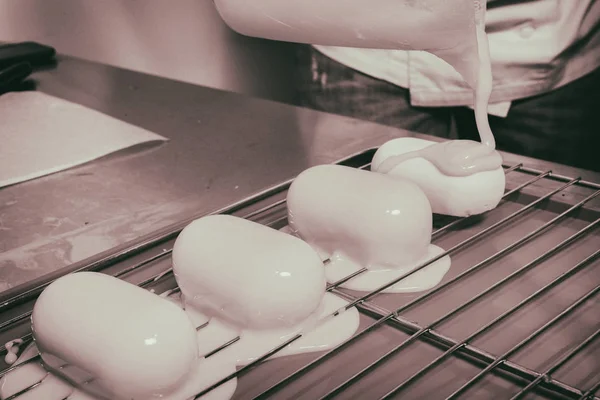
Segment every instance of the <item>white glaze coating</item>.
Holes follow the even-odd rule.
[[[299,332],[302,336],[272,357],[326,350],[338,345],[356,332],[359,322],[358,311],[354,307],[332,318],[332,314],[346,306],[347,302],[332,294],[324,293],[325,285],[323,266],[315,251],[299,239],[257,224],[232,217],[220,218],[208,218],[210,225],[202,225],[200,231],[210,226],[213,233],[221,228],[237,246],[244,238],[248,242],[265,246],[246,246],[245,262],[252,258],[252,251],[256,251],[258,256],[265,252],[279,261],[271,264],[277,275],[272,284],[279,283],[280,278],[292,278],[296,283],[288,286],[287,292],[268,293],[272,302],[286,303],[288,310],[304,310],[290,315],[283,320],[294,324],[280,323],[275,327],[255,329],[230,323],[239,319],[226,318],[226,322],[218,319],[224,313],[208,316],[188,305],[186,319],[189,324],[190,316],[198,326],[208,321],[207,327],[198,330],[188,324],[187,333],[191,328],[195,339],[195,346],[189,353],[195,361],[187,364],[188,372],[177,387],[164,396],[163,400],[188,400],[211,384],[235,371],[235,367],[247,364],[281,344]],[[42,384],[17,399],[26,400],[42,397],[48,400],[62,400],[66,394],[73,392],[69,400],[110,400],[137,397],[125,397],[122,386],[112,388],[121,395],[107,395],[106,391],[92,390],[96,380],[87,385],[81,385],[91,376],[73,365],[51,369],[49,375],[40,363],[30,363],[8,374],[0,381],[0,398],[5,398],[37,382],[46,376]],[[169,330],[177,326],[172,314],[181,315],[183,305],[178,295],[162,296],[101,274],[100,280],[108,279],[105,284],[95,284],[92,293],[116,293],[116,302],[113,296],[101,299],[108,303],[107,310],[131,303],[145,309],[144,316],[153,315],[157,323]],[[54,336],[46,340],[58,348],[62,359],[84,354],[83,364],[100,369],[115,366],[103,357],[104,347],[95,346],[94,336],[89,329],[98,328],[95,319],[76,315],[81,318],[77,323],[71,312],[59,319],[72,329],[52,326]],[[122,340],[123,325],[128,326],[128,321],[109,321],[101,315],[100,321],[108,327],[119,327],[110,339],[120,339],[119,343],[105,340],[103,344],[129,355],[127,371],[121,368],[122,380],[136,379],[148,372],[145,365],[133,365],[135,358],[131,352],[121,346],[129,340]],[[74,288],[64,285],[49,294],[54,303],[44,299],[42,308],[36,306],[47,324],[55,314],[50,307],[64,311],[55,302],[60,296],[58,290],[66,290],[73,295],[80,294],[80,290],[89,290],[89,277]],[[219,400],[231,398],[236,388],[236,378],[203,396],[201,400]],[[179,254],[185,262],[189,261],[186,257],[194,254],[188,246],[197,247],[198,241],[179,241]],[[212,271],[216,275],[236,274],[239,268],[249,269],[252,265],[247,262]],[[238,341],[208,358],[202,357],[237,336],[241,336]],[[20,356],[19,363],[36,354],[38,349],[33,344]],[[90,342],[76,337],[79,332],[72,328],[84,325],[82,331],[92,337]],[[170,362],[159,363],[158,370],[173,376]],[[316,296],[316,306],[305,308],[306,296]],[[139,296],[139,291],[153,299],[152,304],[133,298]],[[45,355],[44,360],[50,359],[50,363],[59,366],[66,363]],[[74,337],[79,347],[69,351],[69,341]],[[131,298],[121,293],[132,289],[138,294]],[[190,237],[198,240],[196,223]],[[315,266],[315,270],[305,273],[306,264]],[[261,265],[255,264],[258,270],[274,272]],[[187,281],[179,274],[178,279],[190,284],[197,281]],[[78,307],[66,307],[67,311],[82,310]],[[255,262],[274,259],[258,257]],[[287,293],[295,294],[290,304]],[[116,355],[113,360],[123,360],[122,356]],[[176,351],[181,359],[187,356]],[[264,279],[270,279],[272,275],[267,273]],[[148,395],[136,398],[152,399]],[[282,277],[280,272],[291,273]],[[284,310],[273,306],[272,310]],[[313,293],[318,285],[317,296]]]
[[[177,238],[173,251],[173,266],[176,278],[182,292],[186,311],[193,309],[241,329],[270,329],[291,328],[303,322],[313,314],[321,302],[326,284],[322,262],[310,246],[298,239],[259,224],[236,217],[223,215],[213,215],[198,219],[187,226]],[[195,324],[198,317],[194,315]]]
[[[485,29],[485,18],[487,6],[487,1],[483,1],[475,0],[475,35],[477,44],[476,49],[477,56],[476,61],[472,59],[470,61],[476,71],[474,75],[476,78],[476,83],[472,86],[474,90],[474,109],[476,124],[482,143],[492,149],[496,148],[495,139],[489,123],[488,111],[488,107],[493,87],[492,69],[488,38]]]
[[[330,257],[335,251],[340,252],[362,265],[372,269],[384,268],[390,266],[406,266],[411,265],[425,255],[431,238],[432,226],[432,215],[428,199],[416,185],[406,180],[399,180],[386,176],[339,165],[321,165],[304,170],[294,181],[289,190],[287,198],[289,223],[292,231],[324,254]]]
[[[5,356],[5,361],[8,365],[13,364],[17,360],[20,347],[23,343],[23,339],[17,339],[7,342],[5,345],[6,352],[7,352]]]
[[[29,362],[10,372],[0,380],[0,399],[5,399],[33,385],[38,384],[32,389],[18,396],[16,400],[64,400],[68,395],[68,400],[114,400],[114,397],[103,397],[91,394],[76,388],[71,384],[52,372],[48,373],[42,364],[38,362]],[[180,386],[171,395],[161,398],[161,400],[191,400],[194,396],[205,388],[235,371],[234,365],[214,358],[209,362],[204,359],[199,359],[189,374],[189,379]],[[225,400],[231,398],[236,389],[237,381],[234,379],[201,397],[200,400]],[[35,344],[31,344],[24,351],[15,365],[23,363],[38,354],[38,350]]]
[[[504,194],[505,184],[505,173],[501,166],[495,170],[479,172],[469,176],[449,176],[442,174],[430,161],[420,157],[407,160],[398,165],[388,172],[388,175],[404,180],[410,180],[419,186],[428,196],[433,213],[457,216],[464,216],[480,214],[496,207]],[[379,148],[373,158],[371,167],[374,172],[378,172],[378,167],[389,157],[424,148],[435,144],[435,142],[417,138],[399,138],[388,141]]]
[[[207,326],[197,331],[198,350],[201,355],[207,354],[240,335],[238,341],[208,358],[201,358],[193,367],[189,379],[163,400],[182,400],[189,399],[209,386],[235,371],[235,366],[242,366],[260,357],[298,333],[302,333],[302,337],[287,346],[271,357],[277,358],[282,356],[327,350],[343,342],[355,333],[359,323],[359,313],[354,307],[330,319],[332,313],[346,306],[348,302],[332,294],[326,293],[323,297],[322,302],[308,323],[301,324],[295,328],[275,330],[245,330],[239,331],[213,318]],[[48,374],[40,362],[33,362],[22,366],[9,373],[0,380],[0,399],[4,399],[46,378],[39,386],[19,396],[17,400],[34,400],[42,398],[46,400],[62,400],[71,393],[69,400],[115,400],[111,397],[107,398],[89,394],[75,388],[70,384],[53,373]],[[224,400],[232,397],[237,385],[235,378],[202,396],[201,400]],[[38,351],[35,345],[30,345],[17,361],[17,365],[36,355]],[[164,300],[181,307],[179,295],[171,295]],[[77,376],[77,382],[85,382],[86,376]],[[208,317],[197,314],[204,321],[209,321]]]
[[[33,335],[46,366],[49,370],[74,382],[82,382],[90,378],[95,379],[86,386],[86,390],[111,399],[149,399],[169,395],[185,382],[199,359],[195,328],[186,313],[175,305],[143,289],[107,275],[88,272],[65,275],[45,289],[35,304],[32,316]],[[69,368],[59,368],[65,364],[69,364]]]
[[[369,292],[379,288],[397,279],[411,271],[416,267],[420,266],[444,252],[439,246],[429,245],[426,254],[419,260],[408,267],[393,268],[370,270],[353,278],[344,284],[345,288],[358,291]],[[449,255],[440,259],[409,275],[385,290],[386,293],[408,293],[428,290],[439,284],[449,269],[451,264]],[[333,257],[331,262],[326,267],[326,275],[329,282],[336,282],[360,270],[363,266],[337,252]]]
[[[333,318],[328,318],[331,314],[347,305],[348,302],[331,293],[325,293],[321,304],[313,315],[304,322],[293,328],[284,328],[276,330],[255,330],[245,329],[240,331],[214,318],[210,319],[210,324],[198,331],[198,339],[200,354],[206,354],[239,336],[239,340],[207,359],[209,363],[218,360],[239,367],[247,364],[280,345],[295,335],[301,332],[302,336],[272,356],[272,359],[290,355],[322,351],[329,349],[339,344],[353,335],[358,327],[359,321],[359,313],[354,307]]]
[[[180,400],[189,399],[210,385],[235,371],[235,366],[242,366],[252,361],[278,346],[297,333],[302,332],[303,336],[272,356],[275,359],[282,356],[327,350],[343,342],[355,333],[359,322],[359,313],[354,307],[332,318],[326,318],[349,303],[333,294],[326,293],[316,314],[317,320],[312,324],[296,329],[285,329],[277,331],[257,331],[245,330],[241,333],[213,318],[207,327],[197,331],[197,338],[200,354],[207,354],[237,336],[242,336],[238,341],[208,358],[199,360],[196,370],[190,376],[187,382],[164,400]],[[17,400],[62,400],[71,393],[69,400],[113,400],[90,395],[75,389],[68,383],[52,373],[46,376],[46,371],[40,362],[33,362],[22,366],[11,372],[0,380],[0,399],[4,399],[38,382],[45,377],[43,383],[31,390],[19,396]],[[236,378],[202,396],[201,400],[225,400],[231,398],[236,388]],[[17,360],[17,365],[38,354],[36,345],[30,345]],[[178,295],[171,295],[167,299],[181,307],[181,302]]]
[[[48,374],[39,360],[25,364],[11,372],[1,379],[0,384],[0,398],[4,399],[42,380],[43,383],[19,396],[18,400],[37,400],[41,399],[50,400],[62,400],[73,392],[72,386],[62,379],[52,374]],[[26,348],[16,364],[18,365],[37,354],[37,348],[33,345]],[[82,392],[83,399],[80,396],[79,400],[88,399],[93,399],[93,396],[86,395]],[[51,387],[51,391],[47,390]]]
[[[353,270],[365,267],[370,270],[342,285],[357,290],[373,290],[399,276],[398,270],[408,272],[431,257],[435,250],[430,244],[432,228],[432,214],[428,199],[418,186],[407,180],[400,180],[388,176],[337,165],[322,165],[307,169],[298,176],[291,185],[287,198],[290,231],[305,240],[317,250],[323,259],[329,258],[331,262],[325,266],[328,282],[334,282],[348,275],[341,276],[340,271],[348,271],[349,264]],[[425,290],[439,282],[449,268],[449,258],[446,257],[417,273],[407,285],[401,283],[385,291],[392,292]]]

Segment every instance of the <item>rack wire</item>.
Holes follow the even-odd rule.
[[[557,188],[550,190],[484,229],[455,244],[436,257],[371,292],[358,296],[343,290],[343,284],[368,270],[364,268],[346,277],[328,285],[326,290],[348,300],[347,305],[327,317],[334,318],[345,310],[355,307],[362,313],[371,317],[375,320],[350,338],[279,380],[253,398],[258,399],[274,398],[280,390],[375,331],[380,326],[387,325],[407,333],[409,337],[322,395],[321,399],[335,398],[364,378],[376,372],[384,363],[416,342],[421,341],[435,344],[443,350],[442,354],[401,382],[395,382],[395,387],[380,398],[387,399],[394,397],[454,356],[461,356],[478,362],[481,367],[478,373],[445,398],[454,399],[464,395],[480,381],[493,373],[505,373],[518,378],[521,388],[510,399],[521,399],[531,393],[543,393],[551,397],[577,399],[598,399],[595,394],[600,388],[600,381],[587,388],[578,388],[555,379],[553,375],[568,363],[597,342],[600,335],[600,327],[542,371],[530,369],[510,359],[515,354],[590,301],[597,301],[600,282],[518,343],[497,357],[472,344],[475,340],[490,331],[511,316],[519,312],[583,270],[592,267],[600,255],[600,250],[596,250],[548,283],[462,340],[449,337],[437,330],[439,326],[475,304],[489,294],[503,289],[544,262],[585,237],[594,234],[600,224],[600,218],[595,219],[543,254],[532,260],[433,321],[423,326],[404,317],[404,312],[430,300],[450,287],[504,257],[555,227],[559,222],[571,217],[600,195],[600,184],[555,174],[550,170],[540,171],[519,165],[504,166],[506,174],[522,173],[531,177],[504,194],[503,201],[546,179],[561,184]],[[450,279],[399,307],[385,308],[374,301],[384,290],[405,279],[445,256],[459,252],[481,239],[502,229],[537,207],[575,186],[590,189],[591,193],[540,226]],[[290,344],[302,337],[301,332],[197,394],[196,399],[235,378],[241,377]],[[172,249],[164,250],[118,271],[114,276],[124,278],[170,256]],[[285,207],[285,198],[271,202],[241,216],[247,219],[254,220],[267,213]],[[159,281],[173,280],[173,271],[170,267],[139,282],[140,287],[150,288]],[[435,230],[432,235],[432,240],[450,232],[474,217],[457,218]],[[20,324],[26,324],[31,314],[30,309],[13,317],[0,324],[0,332]],[[288,189],[291,180],[261,194],[261,200]],[[17,296],[0,304],[0,313],[22,302],[24,296]],[[37,355],[22,363],[8,368],[0,373],[2,377],[28,363],[41,361]],[[238,341],[238,336],[204,355],[209,357]],[[11,396],[12,400],[41,384],[45,378]],[[269,226],[285,223],[286,215],[270,221]],[[33,340],[30,332],[20,337],[25,345]],[[174,285],[163,294],[175,294],[180,289]],[[258,203],[259,197],[247,200],[246,205]],[[363,169],[369,169],[368,163],[356,167]],[[164,237],[150,242],[159,243]],[[207,327],[205,322],[198,330]],[[7,351],[2,345],[0,352]],[[234,212],[232,208],[223,212]],[[243,209],[243,203],[236,209]]]

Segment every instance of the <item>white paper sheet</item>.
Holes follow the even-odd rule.
[[[39,92],[17,92],[0,95],[0,188],[9,185],[25,181],[67,169],[93,160],[122,149],[146,142],[167,140],[166,138],[80,105]]]

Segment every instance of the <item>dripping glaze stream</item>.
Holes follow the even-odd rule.
[[[412,151],[390,157],[377,167],[377,172],[388,173],[398,165],[407,160],[420,157],[425,159],[432,163],[439,171],[448,176],[462,177],[481,172],[494,170],[502,166],[502,159],[500,155],[495,149],[496,143],[489,124],[487,111],[492,88],[492,76],[488,42],[484,27],[479,23],[476,28],[478,52],[478,74],[474,89],[474,110],[477,128],[481,142],[466,140],[457,140],[438,143],[419,150]]]

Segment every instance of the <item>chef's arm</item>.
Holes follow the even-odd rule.
[[[465,25],[473,16],[473,0],[434,0],[427,3],[427,7],[411,0],[378,0],[374,5],[362,0],[293,0],[289,1],[275,0],[214,0],[217,9],[223,20],[235,31],[244,35],[282,41],[301,43],[366,48],[403,49],[427,50],[433,46],[437,49],[456,46],[456,40],[464,40],[448,34],[463,29]]]
[[[454,67],[471,87],[475,87],[479,61],[474,21],[476,17],[474,0],[430,0],[425,3],[412,0],[377,0],[372,4],[363,0],[214,0],[218,11],[225,22],[234,30],[244,35],[275,40],[318,45],[401,50],[424,50],[436,55]]]

